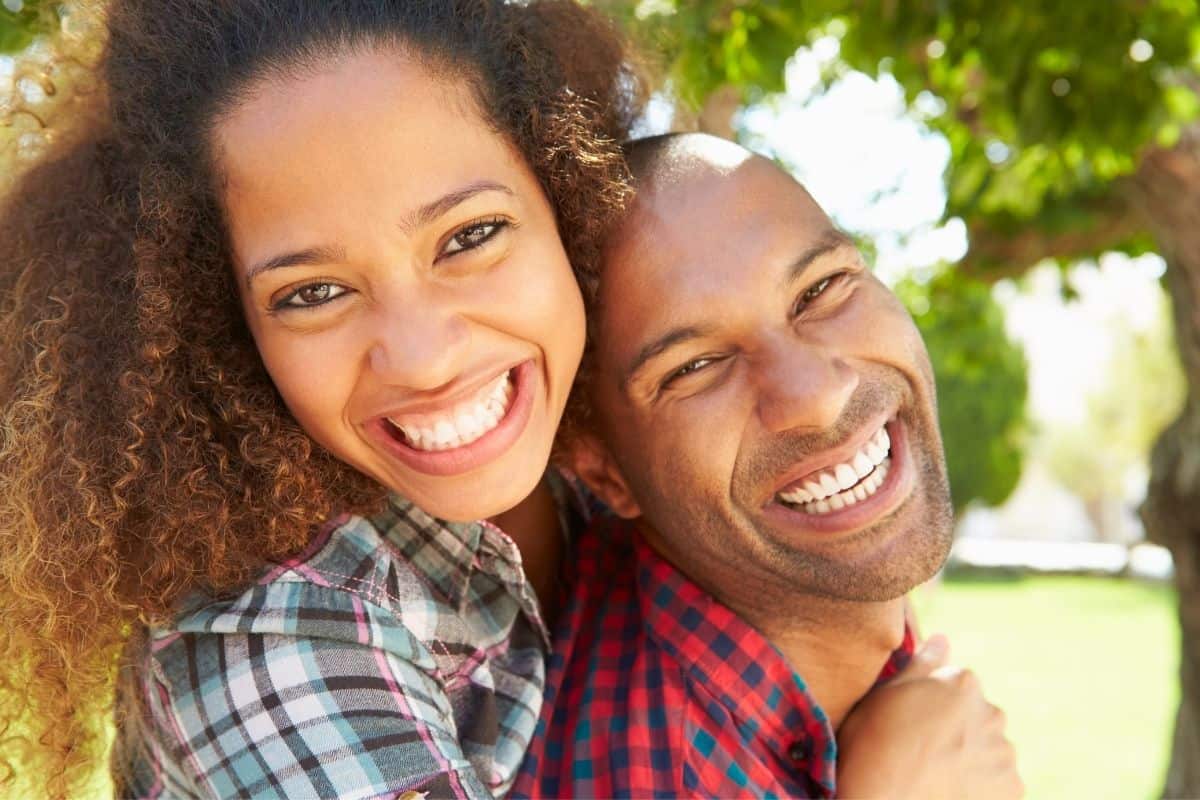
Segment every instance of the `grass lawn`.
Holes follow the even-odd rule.
[[[1005,710],[1030,800],[1077,798],[1135,800],[1158,798],[1166,765],[1177,700],[1178,639],[1172,588],[1107,578],[960,576],[921,590],[915,602],[924,635],[941,631],[950,637],[952,661],[976,670],[990,699]]]

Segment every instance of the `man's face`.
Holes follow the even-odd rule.
[[[944,561],[951,539],[949,493],[937,423],[932,373],[922,341],[903,305],[868,271],[860,255],[798,184],[765,159],[752,158],[729,170],[700,167],[644,187],[631,218],[610,249],[600,292],[592,396],[603,447],[627,495],[626,514],[643,513],[651,542],[690,576],[726,602],[764,592],[798,592],[845,600],[895,599],[933,574]]]

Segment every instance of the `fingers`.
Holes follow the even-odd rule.
[[[984,782],[988,789],[976,793],[979,797],[994,798],[998,800],[1018,800],[1025,795],[1025,787],[1017,769],[1016,754],[1011,742],[1001,737],[989,750],[991,756],[986,764],[981,764],[977,774],[988,777]]]
[[[940,634],[936,634],[928,638],[921,647],[916,650],[910,663],[892,682],[893,685],[931,676],[936,670],[946,667],[949,656],[949,643],[945,636]]]

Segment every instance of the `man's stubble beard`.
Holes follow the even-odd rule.
[[[861,541],[868,550],[866,557],[849,561],[838,558],[836,553],[824,554],[768,537],[766,552],[774,563],[774,571],[789,578],[796,592],[828,600],[855,602],[881,602],[896,599],[933,577],[946,561],[953,539],[953,517],[948,480],[940,459],[931,460],[929,454],[912,452],[916,474],[913,493],[895,512],[860,532],[843,544],[850,547]],[[884,540],[886,544],[871,548],[870,541]],[[920,503],[922,513],[914,514],[913,503]],[[894,525],[904,526],[903,530],[887,530]]]
[[[755,572],[771,574],[785,591],[831,600],[857,602],[880,602],[894,599],[933,577],[946,561],[953,539],[953,514],[949,484],[934,407],[923,414],[900,414],[906,433],[912,467],[916,473],[911,496],[891,514],[825,552],[771,535],[770,531],[755,530],[758,557],[766,562]],[[836,445],[902,397],[901,408],[912,408],[906,389],[889,378],[863,385],[849,403],[838,431],[820,441],[811,436],[783,439],[748,465],[751,486],[779,473],[795,460],[795,453],[815,452]],[[865,547],[865,558],[838,554]],[[905,526],[904,530],[889,529],[897,525]],[[871,547],[873,541],[882,542],[878,547]]]

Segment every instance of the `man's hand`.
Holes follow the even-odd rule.
[[[985,700],[978,679],[970,672],[947,665],[948,645],[944,636],[933,636],[916,653],[911,664],[893,680],[868,694],[846,718],[838,733],[837,783],[839,797],[927,800],[1011,800],[1022,797],[1024,788],[1016,769],[1015,751],[1004,735],[1005,719],[1003,712]]]

